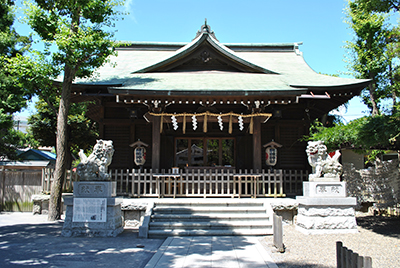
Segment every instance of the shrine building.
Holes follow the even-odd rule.
[[[147,174],[171,174],[173,166],[177,168],[173,173],[186,174],[199,169],[204,176],[198,180],[207,180],[203,170],[217,170],[223,174],[242,174],[264,174],[276,171],[285,173],[294,171],[307,173],[310,169],[305,152],[306,142],[300,139],[307,134],[311,123],[318,118],[322,120],[330,111],[345,103],[368,85],[369,80],[342,78],[318,74],[306,64],[299,47],[302,43],[228,43],[221,43],[206,22],[189,43],[143,42],[125,43],[117,49],[118,55],[111,58],[111,63],[100,68],[95,77],[89,80],[76,80],[72,89],[71,102],[92,101],[87,115],[99,123],[100,139],[113,140],[115,151],[110,170],[146,170]],[[188,196],[189,190],[181,187],[176,194]],[[283,194],[290,193],[288,189],[283,189]],[[135,153],[135,148],[142,148]],[[143,189],[135,194],[143,193]]]

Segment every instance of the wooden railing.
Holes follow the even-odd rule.
[[[225,169],[189,168],[191,169],[180,170],[178,174],[173,174],[171,170],[165,170],[157,171],[142,169],[110,170],[112,180],[117,182],[117,195],[125,195],[133,197],[284,197],[284,183],[288,192],[295,194],[302,191],[302,181],[309,176],[306,172],[298,171],[270,170],[263,170],[260,172],[253,172],[253,170],[243,170]]]
[[[253,172],[253,170],[238,170],[238,172],[233,168],[189,168],[184,170],[180,170],[179,174],[172,174],[172,170],[167,170],[155,171],[143,169],[121,169],[109,170],[112,180],[117,182],[117,194],[135,197],[225,197],[283,197],[289,195],[293,196],[302,194],[302,182],[308,180],[308,172],[301,170],[263,170],[260,172]],[[46,193],[50,193],[54,169],[47,168],[42,170],[42,191]],[[63,187],[64,191],[71,192],[73,189],[73,181],[77,181],[77,174],[67,169]]]

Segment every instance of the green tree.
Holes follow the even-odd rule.
[[[24,36],[20,36],[15,30],[13,26],[15,16],[13,12],[14,2],[10,0],[1,0],[0,3],[0,136],[2,137],[0,140],[0,158],[4,158],[15,159],[16,155],[16,149],[22,146],[23,141],[22,136],[13,130],[13,125],[12,114],[19,111],[27,105],[27,101],[31,98],[31,92],[27,91],[20,83],[15,83],[18,78],[13,72],[10,72],[10,60],[20,56],[24,53],[29,46],[30,42],[29,38]]]
[[[363,92],[362,95],[364,102],[371,110],[372,117],[381,113],[378,105],[381,99],[387,96],[384,84],[384,74],[389,66],[389,62],[387,53],[387,40],[390,32],[385,23],[386,15],[372,11],[364,1],[356,1],[349,1],[349,5],[347,11],[348,19],[348,23],[354,32],[354,42],[347,42],[346,47],[350,53],[352,59],[350,63],[350,67],[354,72],[356,78],[370,79],[373,81],[368,85],[368,90]]]
[[[371,116],[364,117],[353,121],[346,125],[342,124],[336,124],[331,128],[326,128],[317,122],[310,130],[311,135],[307,139],[316,140],[324,140],[328,147],[332,150],[344,147],[350,147],[361,150],[369,154],[372,159],[384,150],[400,150],[400,113],[398,107],[398,100],[400,84],[400,70],[398,65],[400,52],[399,43],[400,39],[399,26],[392,27],[385,22],[390,12],[399,12],[399,1],[373,0],[355,0],[350,2],[347,11],[350,25],[354,32],[354,42],[348,42],[347,47],[352,55],[351,68],[357,78],[368,78],[372,81],[367,90],[363,92],[364,101],[371,109]],[[392,109],[386,111],[379,106],[379,101],[392,99]]]
[[[87,150],[96,143],[96,139],[98,136],[98,126],[96,122],[86,117],[87,106],[91,103],[72,103],[69,110],[68,121],[68,149],[71,149],[71,154],[74,158],[78,156],[79,149]],[[29,118],[30,132],[34,140],[38,141],[39,145],[44,146],[56,146],[57,120],[57,111],[56,107],[59,102],[59,97],[55,94],[48,97],[48,102],[40,99],[35,105],[37,112]],[[68,157],[67,166],[71,167],[72,158]]]
[[[374,117],[370,116],[363,117],[352,121],[348,124],[338,123],[331,127],[324,127],[323,124],[317,121],[310,127],[310,135],[305,138],[308,140],[323,140],[325,143],[329,151],[331,151],[342,148],[352,148],[361,151],[365,153],[369,153],[375,156],[377,152],[372,150],[400,150],[400,141],[398,138],[398,134],[400,131],[400,119],[389,115],[378,115]]]
[[[72,84],[75,78],[89,77],[95,69],[99,67],[107,60],[108,56],[114,53],[113,46],[113,33],[104,29],[109,29],[119,14],[114,8],[121,3],[110,0],[36,0],[29,5],[28,22],[48,47],[53,46],[57,51],[51,54],[52,64],[56,66],[61,66],[63,74],[59,106],[57,116],[57,132],[56,145],[57,157],[54,175],[54,182],[51,191],[49,214],[49,220],[56,220],[61,218],[61,192],[66,168],[68,151],[68,116],[70,104],[70,97]]]
[[[396,12],[400,12],[400,1],[398,0],[357,0],[358,3],[362,3],[365,7],[366,10],[371,11],[386,13],[388,13],[392,11]]]

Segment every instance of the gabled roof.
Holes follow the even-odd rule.
[[[0,166],[4,166],[7,169],[32,169],[39,170],[46,167],[50,167],[52,163],[50,162],[52,161],[0,161]]]
[[[40,150],[32,149],[29,149],[25,150],[21,150],[18,155],[18,156],[24,160],[41,161],[55,161],[56,159],[56,154],[49,152]]]
[[[218,41],[209,26],[205,24],[191,43],[154,43],[132,42],[118,49],[118,56],[111,57],[111,63],[99,69],[96,78],[89,80],[77,80],[75,86],[76,91],[93,86],[100,86],[107,87],[110,94],[130,96],[137,98],[141,96],[185,97],[190,96],[272,96],[292,96],[292,98],[301,98],[310,93],[327,95],[351,93],[351,96],[358,94],[371,80],[342,78],[318,74],[308,66],[299,50],[299,43],[257,44],[223,44]],[[351,97],[347,97],[339,102],[344,102]]]
[[[203,68],[199,69],[186,69],[186,71],[202,71],[207,70],[212,71],[214,66],[210,62],[218,60],[227,65],[230,70],[241,71],[249,73],[254,73],[277,74],[277,73],[252,63],[236,55],[235,52],[217,41],[209,26],[205,24],[202,28],[202,30],[192,42],[179,49],[172,55],[164,60],[134,72],[132,73],[140,73],[161,72],[172,71],[181,65],[196,58],[202,63]],[[194,66],[198,68],[200,66]]]

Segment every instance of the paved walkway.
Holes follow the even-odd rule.
[[[179,237],[170,237],[166,239],[144,239],[137,237],[137,232],[126,230],[115,238],[60,237],[63,221],[47,222],[47,215],[32,215],[32,213],[16,213],[0,213],[0,248],[1,252],[0,267],[23,267],[27,265],[35,265],[39,267],[107,267],[164,268],[181,267],[200,268],[223,267],[236,268],[253,267],[277,268],[269,254],[260,241],[263,237],[221,236]]]
[[[181,268],[185,267],[190,268],[209,268],[213,267],[242,268],[254,268],[258,267],[271,268],[278,268],[259,241],[260,237],[224,236],[202,236],[198,237],[168,237],[144,268],[163,268],[168,267]]]

